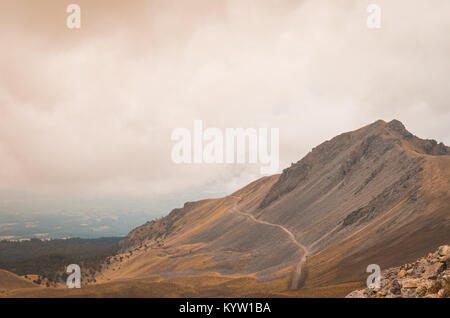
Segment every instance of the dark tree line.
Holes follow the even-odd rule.
[[[93,274],[101,269],[101,266],[109,256],[115,255],[118,249],[118,243],[122,238],[110,238],[88,239],[72,238],[74,239],[58,239],[47,241],[43,241],[36,239],[20,242],[0,241],[0,268],[7,270],[19,275],[33,274],[45,277],[52,282],[66,281],[67,276],[65,269],[68,264],[76,264],[80,265],[83,279],[92,279]]]

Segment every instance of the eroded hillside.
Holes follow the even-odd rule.
[[[104,271],[104,279],[132,279],[158,275],[168,277],[214,272],[223,275],[249,275],[260,281],[285,280],[285,292],[296,293],[288,290],[299,262],[307,254],[308,258],[299,283],[307,288],[321,287],[358,281],[363,277],[366,265],[378,262],[381,266],[393,266],[415,258],[450,239],[449,207],[450,153],[449,148],[432,140],[423,140],[408,132],[401,122],[395,120],[390,122],[378,121],[361,129],[340,135],[319,145],[301,160],[285,170],[278,176],[262,178],[225,198],[188,203],[182,208],[173,210],[167,217],[146,224],[132,231],[122,243],[123,252],[122,261]],[[305,249],[299,248],[300,243]]]
[[[160,285],[162,291],[156,296],[313,296],[318,297],[343,296],[365,284],[367,264],[378,264],[383,268],[394,267],[414,260],[450,240],[450,148],[433,140],[423,140],[413,135],[398,121],[385,122],[380,120],[363,128],[340,135],[316,147],[302,159],[278,175],[261,178],[227,197],[186,203],[183,208],[173,210],[168,216],[147,223],[133,230],[120,244],[121,252],[108,260],[96,278],[97,283],[85,289],[89,293],[99,290],[108,295],[108,285],[117,296],[135,286],[141,296],[155,295],[150,291]]]

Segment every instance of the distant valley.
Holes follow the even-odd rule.
[[[125,236],[131,229],[148,220],[149,216],[143,213],[114,214],[100,213],[96,214],[92,213],[88,214],[63,213],[41,214],[25,214],[2,212],[0,215],[0,240],[19,240],[35,238],[41,239],[77,237],[86,238],[98,238],[108,236]]]

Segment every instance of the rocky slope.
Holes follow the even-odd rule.
[[[383,271],[381,277],[381,284],[380,288],[366,289],[355,291],[346,296],[349,298],[418,298],[422,297],[429,298],[450,298],[450,246],[444,245],[435,252],[414,262]]]
[[[133,230],[121,244],[123,255],[104,270],[102,279],[137,279],[154,275],[173,278],[177,275],[198,275],[209,271],[223,275],[243,275],[255,277],[260,282],[278,280],[283,282],[285,292],[293,285],[291,279],[299,279],[299,285],[308,290],[365,281],[365,270],[368,264],[379,264],[383,269],[410,262],[450,240],[450,148],[433,140],[423,140],[408,132],[402,123],[396,120],[387,123],[381,120],[360,129],[340,135],[316,147],[301,160],[283,171],[281,175],[263,178],[224,198],[187,203],[183,208],[172,211],[167,217],[150,222]],[[342,289],[336,296],[346,296]]]

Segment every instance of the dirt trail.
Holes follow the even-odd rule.
[[[301,250],[302,254],[301,258],[297,264],[292,276],[291,284],[289,290],[295,290],[301,287],[299,282],[302,280],[303,266],[306,261],[307,257],[310,253],[309,249],[305,246],[299,242],[298,242],[293,233],[284,226],[257,219],[251,214],[240,211],[237,207],[239,201],[237,201],[230,211],[240,214],[248,218],[253,222],[269,226],[276,227],[280,229],[286,233],[291,241]],[[154,272],[150,274],[142,275],[136,277],[116,279],[115,281],[125,281],[136,280],[150,277],[158,275],[165,277],[172,277],[180,275],[186,275],[193,274],[193,272],[187,271],[180,271],[176,272],[167,273],[163,272]],[[236,196],[229,196],[236,199],[240,200],[243,198]]]
[[[255,218],[252,214],[246,213],[241,211],[236,208],[238,203],[238,201],[233,209],[237,213],[238,213],[247,217],[251,220],[257,223],[279,228],[288,234],[291,241],[301,249],[302,253],[302,257],[298,263],[292,277],[290,289],[294,290],[299,288],[299,284],[301,277],[303,264],[306,262],[307,257],[309,254],[309,249],[305,246],[299,242],[297,240],[292,232],[285,227],[281,225],[268,222]],[[242,198],[235,196],[229,196],[241,200]]]

